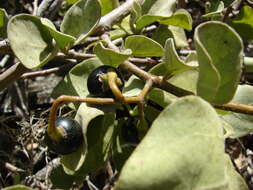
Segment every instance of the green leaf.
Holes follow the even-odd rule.
[[[224,6],[224,2],[222,1],[217,1],[216,3],[212,3],[210,7],[207,11],[207,12],[209,12],[201,17],[208,18],[218,18],[222,16],[222,12],[223,12],[225,7]]]
[[[132,55],[135,56],[143,57],[150,56],[163,56],[163,49],[161,45],[153,40],[147,37],[140,35],[134,35],[127,37],[125,41],[125,48],[128,48],[132,50]]]
[[[101,5],[101,9],[102,15],[104,15],[110,12],[114,9],[119,6],[119,1],[117,0],[99,0],[99,1]]]
[[[176,6],[176,0],[166,1],[168,0],[145,0],[142,6],[142,16],[137,19],[136,22],[136,29],[137,31],[140,30],[144,27],[156,21],[158,21],[162,19],[170,17],[173,13]]]
[[[187,40],[185,32],[182,28],[174,26],[170,26],[164,25],[161,24],[155,32],[153,33],[152,38],[153,39],[159,43],[163,46],[165,46],[165,43],[168,38],[173,38],[173,39],[175,43],[176,48],[184,48],[189,46]]]
[[[207,11],[208,13],[213,11],[217,9],[217,7],[220,3],[222,1],[218,0],[210,0],[208,1],[212,4],[210,5],[209,6]],[[222,0],[223,4],[224,2],[225,7],[227,7],[234,4],[234,3],[238,3],[238,0]]]
[[[10,186],[2,189],[3,190],[32,190],[32,188],[22,185],[12,185],[14,186]]]
[[[170,25],[169,27],[168,25],[168,28],[171,32],[173,34],[173,38],[175,42],[176,47],[179,48],[184,48],[189,46],[187,39],[186,34],[183,28],[178,27]]]
[[[192,19],[190,14],[184,9],[180,9],[178,10],[170,17],[165,19],[161,19],[160,22],[163,24],[171,25],[176,26],[183,28],[187,30],[192,30]]]
[[[87,129],[89,124],[92,120],[93,119],[101,115],[104,115],[104,112],[96,108],[90,107],[84,103],[79,106],[75,119],[81,124],[84,136],[84,141],[83,145],[79,148],[79,150],[71,154],[62,156],[61,161],[62,164],[65,172],[70,175],[72,175],[81,168],[86,158],[88,150],[87,151],[88,146],[86,134],[87,134]]]
[[[67,74],[61,82],[56,86],[52,93],[52,98],[56,98],[61,95],[69,95],[85,97],[90,94],[87,88],[87,79],[90,73],[96,68],[101,65],[102,65],[98,58],[91,58],[80,63],[74,67],[70,70],[68,76]]]
[[[142,5],[142,13],[145,14],[161,16],[165,17],[170,16],[171,16],[176,7],[176,1],[174,0],[170,1],[164,0],[145,0],[143,4]]]
[[[77,44],[84,40],[93,30],[95,28],[99,21],[101,16],[101,8],[99,3],[98,0],[80,0],[72,6],[67,12],[64,17],[60,28],[61,32],[77,38],[75,44]]]
[[[196,51],[192,51],[194,52],[189,53],[185,59],[184,61],[186,65],[193,66],[194,67],[198,67],[198,62],[197,55]]]
[[[73,4],[77,2],[79,0],[64,0],[67,2],[71,4]]]
[[[138,1],[134,1],[133,4],[131,11],[130,18],[130,23],[129,23],[132,30],[133,31],[137,33],[135,24],[138,18],[140,18],[142,15],[142,9],[141,5]]]
[[[72,175],[67,175],[63,169],[62,165],[57,166],[59,167],[53,169],[51,175],[49,176],[53,186],[52,189],[54,189],[58,188],[67,190],[72,188],[74,182],[77,183],[82,183],[84,179],[83,178]]]
[[[198,71],[196,70],[189,70],[182,72],[175,75],[167,81],[174,85],[189,91],[196,92],[196,86],[198,78]],[[148,95],[148,99],[150,99],[158,104],[163,107],[164,107],[170,104],[179,98],[177,97],[172,94],[162,90],[154,88],[154,89],[151,90]],[[158,66],[150,71],[151,73],[157,75],[155,74],[161,73],[162,75],[162,72],[166,71],[165,65],[163,63]]]
[[[121,51],[117,51],[107,48],[105,48],[102,43],[98,43],[94,48],[94,52],[97,56],[105,65],[109,65],[115,67],[117,67],[131,56],[132,52],[130,49],[125,50],[120,52]]]
[[[228,182],[229,182],[227,190],[234,190],[238,189],[243,190],[248,190],[248,187],[241,175],[236,171],[232,162],[229,156],[225,154],[226,164],[226,174],[228,178]]]
[[[58,31],[57,30],[54,25],[49,19],[45,18],[41,18],[41,21],[43,25],[47,27],[52,37],[56,42],[60,49],[65,50],[69,49],[76,39],[75,38],[71,36]]]
[[[173,39],[171,38],[170,38],[166,41],[165,46],[165,54],[163,62],[167,68],[167,74],[170,75],[170,76],[175,74],[181,72],[195,68],[190,66],[189,66],[185,64],[183,60],[181,60],[179,56],[178,56],[175,48]]]
[[[21,14],[15,16],[11,18],[8,24],[7,31],[9,41],[12,49],[15,54],[24,66],[30,69],[41,67],[45,64],[56,54],[57,48],[53,47],[52,38],[49,32],[41,22],[39,18],[37,17],[25,14]]]
[[[109,154],[113,145],[114,139],[114,128],[115,114],[113,113],[107,113],[103,116],[97,117],[90,122],[86,132],[88,148],[87,155],[84,162],[82,167],[80,169],[75,175],[82,176],[86,175],[90,172],[94,172],[102,167],[108,159],[110,154]]]
[[[208,101],[214,103],[219,104],[223,104],[229,102],[233,97],[237,87],[240,78],[241,72],[241,67],[243,59],[243,48],[242,41],[239,36],[232,28],[227,25],[220,22],[210,21],[212,22],[206,22],[198,26],[196,29],[194,37],[199,65],[199,76],[197,88],[197,94]]]
[[[114,146],[112,150],[112,158],[113,164],[118,171],[120,171],[124,164],[131,154],[137,145],[132,143],[126,142],[126,140],[123,136],[124,134],[122,133],[126,132],[128,126],[125,125],[126,121],[127,120],[121,119],[119,119],[118,122],[117,126],[115,126],[115,139]]]
[[[244,40],[252,40],[253,38],[253,8],[252,8],[248,6],[244,6],[240,11],[240,12],[235,18],[231,19],[228,20],[228,24],[232,26],[240,35]]]
[[[6,9],[1,9],[0,7],[0,39],[3,39],[7,37],[7,30],[8,16],[5,10]]]
[[[170,190],[207,189],[216,189],[223,190],[227,185],[227,179],[225,175],[225,170],[224,166],[225,162],[224,155],[224,143],[222,127],[218,116],[213,108],[199,97],[189,96],[180,99],[164,109],[154,122],[150,129],[142,141],[137,147],[124,166],[114,189],[117,190],[166,190],[169,188]]]
[[[78,150],[70,154],[64,155],[60,158],[62,159],[60,160],[66,174],[69,175],[74,175],[77,170],[79,170],[83,163],[84,162],[87,151],[87,144],[85,141],[78,149]]]
[[[126,97],[138,96],[139,95],[141,91],[144,86],[144,82],[138,78],[134,75],[132,75],[125,84],[124,88],[123,89],[123,95]]]
[[[147,105],[146,105],[144,109],[144,114],[146,119],[149,123],[153,123],[153,122],[157,117],[160,113],[161,112],[157,109],[151,106]]]
[[[231,128],[230,134],[229,137],[232,138],[238,138],[246,135],[253,131],[253,126],[252,124],[253,120],[253,116],[251,115],[250,115],[235,113],[232,112],[228,114],[222,116],[222,118]],[[253,105],[253,99],[252,95],[253,91],[253,87],[249,85],[239,85],[239,86],[234,97],[232,101],[232,103],[237,103],[249,105]]]

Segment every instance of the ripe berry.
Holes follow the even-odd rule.
[[[110,89],[107,83],[102,79],[107,73],[111,71],[116,73],[118,78],[118,79],[116,82],[118,81],[117,86],[121,91],[124,85],[124,80],[122,74],[115,68],[110,66],[104,65],[93,70],[90,74],[88,78],[87,83],[88,91],[89,91],[91,95],[103,97],[113,97],[113,94]]]
[[[65,154],[69,154],[76,151],[81,144],[82,144],[83,140],[82,128],[81,127],[77,121],[71,118],[67,118],[59,117],[55,122],[55,124],[56,128],[63,132],[63,136],[58,137],[58,139],[52,139],[51,136],[53,134],[49,135],[47,130],[46,132],[45,139],[46,145],[47,143],[48,148],[56,153],[63,155]]]

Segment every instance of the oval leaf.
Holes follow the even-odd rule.
[[[189,70],[176,74],[169,79],[168,82],[174,85],[189,91],[196,93],[196,87],[198,76],[198,71],[194,69],[190,70]],[[178,99],[178,97],[177,97],[172,94],[167,92],[160,89],[154,88],[149,92],[148,97],[150,99],[158,104],[163,107],[167,106],[168,105],[174,101]],[[163,76],[167,73],[167,68],[165,64],[166,63],[160,63],[151,69],[150,72],[151,74]]]
[[[77,171],[76,175],[83,176],[87,175],[90,172],[94,172],[102,167],[108,159],[110,154],[109,154],[113,145],[114,139],[113,140],[115,115],[114,113],[107,113],[103,116],[99,117],[97,117],[90,122],[88,127],[87,130],[86,135],[88,147],[87,154],[84,161],[83,166],[79,169],[81,170]]]
[[[67,12],[64,17],[60,28],[61,32],[72,36],[78,39],[75,43],[76,44],[77,44],[84,40],[84,38],[88,36],[92,31],[95,27],[99,21],[101,16],[101,9],[98,0],[80,0],[71,7]]]
[[[117,67],[131,56],[132,52],[130,49],[128,49],[123,52],[116,51],[108,48],[105,48],[102,43],[98,43],[94,48],[94,51],[97,56],[105,65],[109,65],[115,67]]]
[[[161,19],[160,22],[163,24],[171,25],[176,26],[183,28],[187,30],[191,30],[192,28],[192,19],[190,13],[188,12],[184,9],[180,9],[178,10],[170,17],[165,19]]]
[[[57,49],[53,46],[52,42],[52,38],[49,32],[37,17],[25,14],[22,14],[15,16],[9,21],[7,29],[8,37],[12,49],[15,54],[25,67],[31,69],[35,68],[40,67],[49,61],[55,54]]]
[[[125,48],[128,48],[132,50],[132,55],[135,56],[141,57],[152,56],[163,56],[163,49],[161,45],[155,41],[147,37],[139,35],[134,35],[126,38],[125,43]]]
[[[101,5],[101,9],[102,15],[104,15],[108,13],[114,9],[115,8],[119,6],[119,1],[117,0],[99,0],[99,1]]]
[[[170,17],[173,13],[176,6],[176,0],[169,0],[171,1],[165,0],[145,0],[141,8],[142,10],[142,16],[139,16],[138,20],[137,18],[136,21],[136,30],[140,30],[144,27],[156,21],[158,21],[161,19]]]
[[[253,38],[253,8],[252,8],[248,6],[244,6],[240,11],[240,12],[236,17],[236,18],[228,20],[228,22],[240,35],[243,39],[248,40],[252,40]]]
[[[237,33],[230,27],[224,23],[211,21],[202,24],[197,27],[194,37],[199,65],[199,78],[198,82],[197,91],[198,95],[210,102],[218,104],[223,104],[229,102],[233,97],[237,87],[240,78],[242,61],[243,61],[243,48],[242,41]]]
[[[61,95],[69,95],[85,97],[90,94],[87,88],[87,79],[90,73],[96,68],[101,65],[102,65],[101,61],[97,58],[91,58],[80,63],[74,67],[70,70],[68,76],[67,74],[61,82],[57,85],[53,91],[52,96],[54,98],[56,98]]]
[[[253,131],[253,124],[252,126],[253,120],[253,116],[251,115],[242,114],[230,112],[232,113],[224,115],[222,117],[228,125],[229,124],[231,128],[229,137],[232,138],[238,138],[246,135]],[[253,87],[249,85],[240,85],[237,90],[235,96],[232,101],[233,103],[237,103],[249,105],[253,105],[253,95],[252,97],[253,91]]]
[[[114,189],[117,190],[158,190],[200,189],[211,189],[216,188],[222,190],[227,186],[227,179],[225,175],[224,143],[222,127],[220,120],[214,109],[209,104],[198,97],[189,96],[180,99],[164,109],[154,122],[150,129],[142,141],[137,147],[124,166]]]
[[[170,25],[171,26],[163,25],[161,24],[155,32],[153,33],[152,38],[153,39],[159,43],[164,47],[165,43],[168,38],[173,38],[173,39],[175,43],[176,48],[184,48],[189,46],[187,40],[185,32],[182,28]]]
[[[104,114],[104,112],[98,109],[91,107],[88,106],[84,103],[79,106],[75,119],[76,120],[79,122],[82,127],[84,136],[84,141],[83,146],[81,146],[79,150],[71,154],[62,156],[61,161],[64,170],[67,174],[71,175],[75,174],[76,171],[80,169],[84,162],[88,151],[87,149],[88,145],[87,143],[87,139],[86,135],[88,126],[91,120],[99,116]]]
[[[7,37],[7,30],[8,16],[5,10],[6,9],[1,9],[0,7],[0,39],[3,39]]]
[[[42,24],[46,26],[48,29],[52,37],[53,37],[56,42],[56,44],[61,48],[59,49],[65,50],[69,49],[72,44],[73,44],[76,39],[75,38],[71,36],[58,31],[57,30],[54,25],[49,19],[45,18],[41,18],[41,20]]]
[[[169,38],[165,43],[165,54],[163,62],[167,67],[167,71],[169,75],[173,75],[177,73],[191,69],[195,68],[190,66],[189,66],[185,64],[183,60],[181,60],[176,51],[173,39],[171,38]]]
[[[243,190],[248,190],[248,187],[243,178],[235,169],[233,164],[229,156],[227,155],[225,155],[226,163],[226,175],[228,176],[229,186],[227,189],[228,190],[234,190],[238,189]]]

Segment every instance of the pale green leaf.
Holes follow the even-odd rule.
[[[76,175],[82,176],[86,175],[90,172],[94,172],[101,168],[105,164],[109,157],[111,149],[113,145],[114,139],[114,132],[115,126],[114,128],[115,114],[113,113],[107,113],[103,116],[101,116],[97,117],[90,122],[86,133],[88,148],[87,154],[86,156],[83,164],[79,171],[77,171]],[[85,116],[82,117],[85,119]]]
[[[246,135],[253,131],[253,124],[252,126],[253,120],[253,116],[251,115],[242,114],[230,112],[231,113],[222,116],[222,118],[230,127],[230,132],[229,137],[232,138],[238,138]],[[253,97],[252,95],[253,91],[253,87],[249,85],[239,85],[239,86],[234,97],[231,102],[236,103],[238,103],[248,105],[253,105]]]
[[[52,37],[56,42],[60,49],[65,50],[69,49],[76,39],[75,38],[71,36],[58,31],[57,30],[54,25],[49,19],[45,18],[41,18],[41,20],[42,24],[46,26],[48,29]]]
[[[9,41],[12,49],[15,54],[24,66],[30,69],[41,67],[45,64],[56,54],[57,48],[55,48],[52,42],[52,38],[49,32],[41,22],[39,18],[37,17],[26,14],[20,14],[11,18],[8,24],[7,31]]]
[[[178,27],[170,25],[169,24],[168,28],[171,32],[173,36],[174,41],[177,48],[184,48],[189,46],[187,39],[186,34],[183,28]]]
[[[153,39],[159,43],[164,47],[165,45],[166,40],[169,38],[173,38],[173,39],[175,43],[176,48],[183,48],[189,46],[187,40],[185,32],[182,28],[174,26],[170,25],[172,26],[162,25],[162,23],[154,33],[153,32],[152,39]]]
[[[198,97],[189,96],[180,99],[164,109],[154,122],[150,129],[142,141],[137,147],[124,166],[114,189],[119,190],[172,190],[209,189],[223,190],[227,185],[227,179],[225,175],[224,143],[222,127],[218,116],[213,108],[209,104]]]
[[[135,32],[136,28],[135,24],[138,18],[140,18],[142,15],[142,10],[141,5],[138,1],[134,1],[133,4],[131,11],[130,18],[130,23],[129,23],[132,30],[133,32],[134,30]],[[139,31],[136,31],[136,33],[137,32]]]
[[[165,46],[165,55],[163,61],[165,65],[167,68],[167,74],[169,75],[173,75],[177,73],[185,71],[191,69],[195,68],[185,64],[183,60],[181,60],[176,51],[173,39],[171,38],[170,38],[166,41]]]
[[[97,56],[103,63],[103,64],[108,65],[115,67],[117,67],[131,56],[132,52],[130,49],[129,49],[122,51],[116,51],[109,48],[105,48],[102,43],[98,43],[94,48],[94,52]]]
[[[54,98],[56,98],[61,95],[69,95],[85,97],[90,94],[87,88],[87,79],[90,73],[96,68],[101,65],[102,65],[101,60],[100,62],[98,58],[91,58],[80,63],[74,67],[70,70],[68,76],[67,74],[61,82],[57,85],[53,91],[52,96]]]
[[[175,75],[167,81],[174,85],[189,91],[196,92],[196,87],[198,76],[198,71],[196,70],[189,70],[182,72]],[[161,106],[164,107],[170,104],[174,101],[178,99],[175,95],[172,94],[160,89],[155,88],[151,90],[148,95],[148,98],[155,102]],[[153,69],[152,69],[151,73],[153,74],[160,73],[162,74],[162,72],[166,71],[165,65],[163,64],[159,64],[160,66]]]
[[[248,40],[252,40],[253,38],[253,8],[252,8],[248,6],[245,6],[241,8],[240,12],[235,18],[231,19],[228,20],[229,25],[231,25],[240,35],[243,39]]]
[[[99,0],[99,1],[101,5],[101,11],[102,15],[104,15],[110,12],[114,9],[119,6],[119,1],[117,0]]]
[[[88,150],[87,151],[88,146],[87,139],[86,135],[88,126],[91,120],[101,115],[104,115],[104,112],[98,109],[91,107],[88,106],[84,103],[80,105],[77,111],[77,113],[75,117],[75,121],[76,119],[82,127],[83,132],[84,136],[84,142],[82,146],[75,152],[71,154],[62,156],[61,161],[62,164],[65,172],[70,175],[76,174],[74,173],[81,168],[85,160]]]
[[[100,3],[96,0],[79,0],[78,2],[73,5],[72,6],[67,12],[64,17],[60,28],[61,32],[77,38],[75,44],[77,44],[84,40],[93,30],[95,28],[99,21],[101,16],[101,10]]]
[[[187,30],[191,30],[192,28],[192,19],[190,14],[184,9],[180,9],[176,11],[171,17],[163,19],[162,19],[159,21],[163,24],[171,25],[183,28]]]
[[[123,89],[123,95],[126,97],[138,96],[140,93],[144,85],[144,82],[138,78],[134,75],[132,76],[131,76],[125,84],[124,88]]]
[[[150,24],[161,19],[170,17],[173,13],[175,9],[176,5],[176,0],[170,0],[172,1],[164,0],[145,0],[142,6],[142,16],[139,17],[136,21],[135,26],[137,31]]]
[[[223,10],[224,12],[225,5],[224,7],[224,2],[222,1],[217,1],[216,3],[212,3],[210,7],[207,11],[207,12],[209,12],[201,17],[208,18],[220,18],[222,15]]]
[[[228,178],[228,188],[225,189],[228,190],[248,190],[248,187],[243,177],[238,173],[234,167],[233,163],[231,161],[230,157],[227,155],[225,155],[226,163],[226,174]]]
[[[186,65],[193,66],[194,67],[198,67],[198,62],[197,55],[196,51],[192,51],[194,52],[189,53],[185,59],[184,61]]]
[[[243,45],[239,35],[235,32],[232,28],[225,24],[220,22],[210,21],[211,22],[206,22],[198,26],[196,29],[194,38],[196,47],[198,60],[199,64],[199,77],[197,91],[198,95],[210,102],[218,104],[223,104],[229,102],[233,97],[240,79],[241,71],[241,67],[243,59]]]
[[[140,35],[134,35],[127,37],[125,41],[125,48],[131,49],[132,51],[132,55],[135,56],[141,57],[152,56],[163,56],[163,49],[161,45],[153,40],[147,37]]]

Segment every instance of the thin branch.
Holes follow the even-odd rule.
[[[218,105],[214,104],[213,106],[216,108],[224,110],[231,111],[233,112],[246,114],[253,115],[253,106],[251,106],[243,104],[233,103],[226,103],[228,104]]]
[[[45,167],[38,171],[35,175],[36,178],[41,179],[45,179],[46,177],[47,176],[51,174],[52,170],[58,167],[59,165],[60,167],[60,158],[56,158],[54,159],[48,163]]]
[[[10,83],[11,84],[20,78],[21,75],[29,70],[25,67],[19,62],[15,64],[9,68],[3,73],[0,76],[0,91],[7,87]]]
[[[6,162],[4,162],[4,164],[5,168],[12,172],[13,173],[23,173],[26,171],[15,166],[10,163]]]
[[[108,30],[116,23],[120,21],[126,16],[129,14],[134,2],[136,1],[140,3],[143,3],[144,0],[128,0],[120,6],[115,9],[104,16],[101,19],[98,25],[96,30],[94,31],[103,33],[103,32]]]
[[[116,51],[119,51],[119,49],[111,40],[108,33],[105,33],[101,35],[101,39],[105,41],[107,43],[108,47]]]
[[[20,79],[30,78],[34,78],[35,77],[48,75],[54,73],[61,72],[69,70],[74,66],[77,64],[75,63],[70,63],[66,64],[62,66],[49,69],[42,70],[38,71],[30,72],[25,73],[20,76]]]
[[[41,16],[39,17],[43,16],[44,12],[47,10],[54,1],[55,0],[43,0],[39,6],[38,8],[37,15],[37,16]]]
[[[37,15],[38,7],[38,0],[34,0],[33,3],[33,15],[36,16]]]

